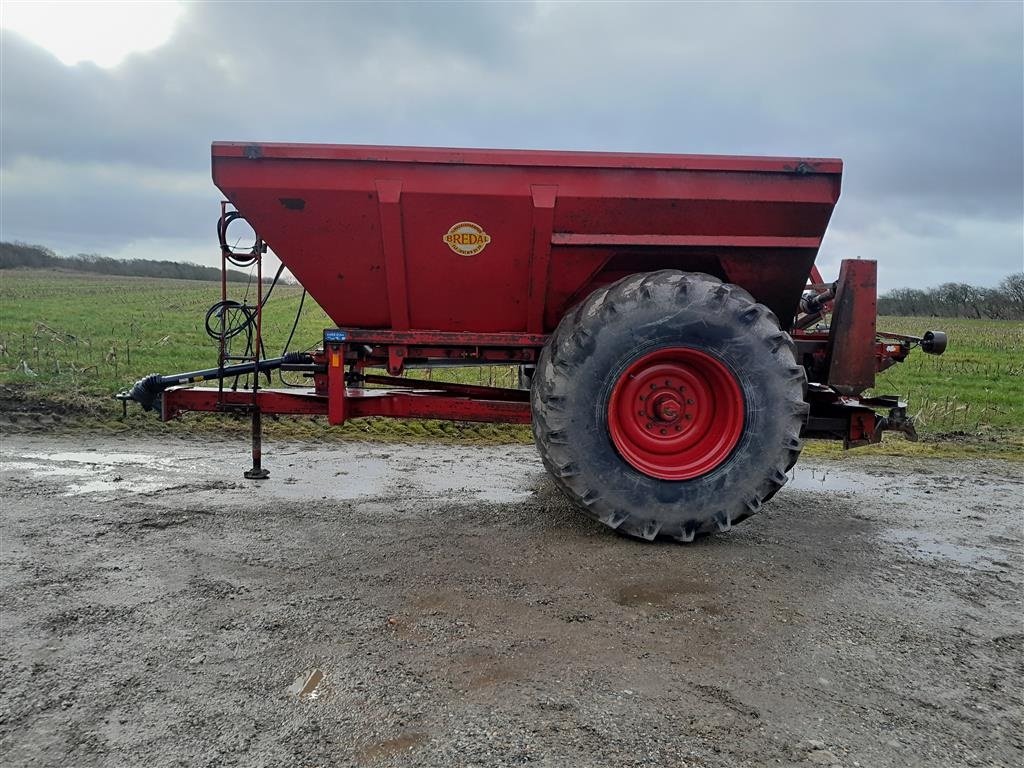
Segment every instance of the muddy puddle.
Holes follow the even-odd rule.
[[[925,473],[907,473],[871,472],[830,464],[816,465],[806,462],[790,471],[788,484],[780,491],[780,498],[793,497],[801,493],[875,502],[880,500],[905,518],[907,526],[881,528],[877,534],[881,547],[898,555],[920,561],[942,562],[969,569],[999,568],[1005,566],[1008,558],[1020,552],[994,542],[985,534],[987,519],[985,514],[965,514],[953,524],[936,525],[952,514],[957,515],[964,507],[948,508],[948,493],[968,494],[982,510],[987,502],[998,505],[1013,503],[1015,498],[1024,500],[1024,488],[1016,477],[1007,477],[1005,484],[988,478],[942,478],[938,480]]]
[[[351,501],[370,498],[441,499],[451,496],[468,497],[485,502],[513,502],[529,498],[544,477],[533,451],[525,463],[523,447],[403,446],[362,446],[355,444],[337,448],[302,445],[267,448],[263,465],[272,473],[267,480],[255,483],[243,479],[242,472],[249,467],[247,451],[229,443],[201,452],[171,442],[167,455],[151,452],[9,450],[0,451],[0,466],[31,478],[59,483],[64,496],[93,495],[111,496],[154,495],[172,488],[175,494],[193,496],[199,500],[231,489],[244,489],[258,499]]]
[[[873,483],[864,484],[871,479],[865,475],[848,471],[841,471],[831,467],[820,467],[799,464],[790,471],[788,482],[784,490],[800,490],[831,493],[839,492],[850,493],[872,488]]]
[[[320,669],[313,669],[299,675],[287,689],[287,695],[300,699],[306,699],[315,700],[322,694],[325,675]]]
[[[425,743],[428,739],[428,734],[415,732],[406,734],[379,742],[366,747],[359,752],[356,759],[359,764],[371,764],[407,752],[411,751]]]
[[[853,497],[860,495],[876,496],[882,495],[893,500],[931,502],[943,488],[935,487],[928,477],[911,474],[894,474],[879,471],[873,472],[843,465],[841,461],[814,463],[803,459],[788,474],[789,480],[781,492],[806,491]],[[980,487],[977,492],[986,494],[985,487]]]
[[[896,528],[890,528],[885,531],[887,541],[899,547],[912,558],[922,560],[942,560],[968,567],[982,567],[987,566],[1008,567],[1007,559],[1016,554],[1020,554],[1019,549],[982,542],[962,543],[946,540],[926,531]]]
[[[255,483],[244,479],[241,473],[250,466],[246,445],[222,442],[208,447],[170,440],[162,453],[149,443],[141,451],[82,450],[45,450],[47,442],[27,440],[19,451],[6,446],[0,453],[0,466],[28,477],[60,483],[62,496],[97,495],[108,496],[157,495],[172,489],[175,494],[200,497],[221,496],[225,490],[243,489],[258,499],[355,501],[365,499],[441,500],[450,497],[497,503],[513,503],[530,498],[547,479],[533,446],[390,445],[353,443],[341,446],[292,443],[265,446],[264,466],[270,470],[270,479]],[[848,498],[881,495],[895,503],[933,504],[941,492],[927,476],[904,476],[870,471],[836,462],[802,462],[792,469],[781,496],[804,492]],[[983,484],[971,489],[980,497],[1005,495],[1006,489]],[[934,549],[925,543],[921,551]]]

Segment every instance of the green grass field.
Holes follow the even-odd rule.
[[[120,415],[120,406],[109,397],[146,374],[179,372],[216,365],[217,344],[203,330],[205,310],[219,298],[219,283],[103,276],[51,271],[14,270],[0,272],[0,382],[9,398],[43,401],[112,421]],[[909,361],[879,376],[876,392],[902,395],[910,400],[910,410],[917,417],[920,434],[931,442],[991,444],[1002,450],[1024,450],[1024,323],[978,320],[892,317],[879,319],[879,329],[916,334],[937,327],[949,332],[949,349],[941,358],[916,352]],[[302,290],[294,285],[278,285],[264,313],[264,336],[268,356],[279,355],[290,331]],[[318,343],[323,328],[332,324],[321,309],[308,298],[290,350],[301,350]],[[435,372],[434,376],[506,386],[515,384],[513,368],[475,368],[466,370]],[[373,434],[408,436],[453,434],[450,425],[397,425],[371,428]],[[482,431],[494,438],[528,439],[528,430],[484,427]],[[233,298],[242,298],[245,285],[231,286]]]
[[[211,282],[122,277],[26,270],[0,273],[0,343],[3,347],[1,380],[6,383],[30,383],[39,394],[62,399],[104,398],[150,372],[168,373],[216,365],[217,342],[206,334],[203,325],[207,308],[220,298],[220,284]],[[286,340],[302,290],[292,285],[278,285],[264,313],[264,334],[270,355],[278,353]],[[314,303],[308,300],[293,349],[314,343],[329,320]],[[240,299],[246,286],[232,286],[232,295]],[[26,364],[33,374],[25,373]]]
[[[942,356],[926,355],[915,349],[906,361],[878,375],[875,392],[898,394],[906,398],[922,433],[931,435],[960,432],[982,436],[1001,433],[1024,433],[1024,323],[1013,321],[910,317],[883,317],[878,320],[878,330],[919,336],[929,329],[946,330],[950,344]]]

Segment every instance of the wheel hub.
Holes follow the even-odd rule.
[[[699,350],[685,347],[670,347],[652,352],[634,361],[616,383],[607,407],[610,436],[620,455],[636,469],[650,476],[667,480],[689,480],[709,472],[726,460],[742,436],[744,420],[744,400],[738,381],[730,369],[719,359]]]
[[[655,418],[662,422],[674,423],[680,418],[682,407],[679,399],[674,392],[670,393],[663,392],[658,394],[654,400],[652,409]]]

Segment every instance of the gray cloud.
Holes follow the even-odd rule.
[[[135,241],[208,243],[218,193],[209,182],[209,141],[221,139],[839,156],[846,160],[845,190],[822,255],[828,265],[847,255],[880,258],[885,286],[955,280],[989,283],[1022,266],[1024,189],[1024,48],[1021,4],[534,4],[217,4],[191,4],[169,43],[108,70],[86,64],[70,67],[8,31],[2,32],[2,110],[3,236],[48,243],[61,250],[122,251]]]

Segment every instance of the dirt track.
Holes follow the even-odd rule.
[[[920,766],[1016,766],[1022,763],[1022,465],[982,462],[867,460],[800,465],[793,482],[759,515],[730,532],[687,546],[639,543],[619,537],[577,515],[548,484],[531,447],[267,445],[272,478],[256,488],[242,478],[244,444],[16,436],[3,437],[0,477],[3,498],[0,762],[3,766],[326,765],[756,766],[767,765]]]

